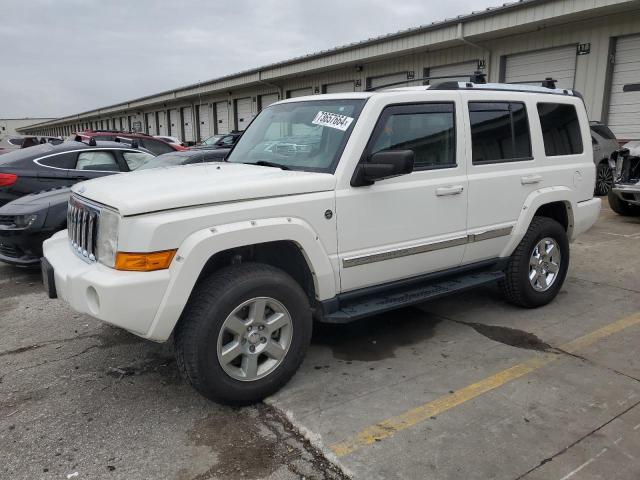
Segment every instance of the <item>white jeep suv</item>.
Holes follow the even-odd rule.
[[[94,180],[74,186],[68,214],[68,231],[57,234],[44,244],[43,277],[51,298],[60,297],[76,310],[155,341],[167,341],[173,332],[178,365],[187,380],[203,395],[220,402],[239,405],[254,402],[278,390],[292,377],[303,359],[311,337],[313,321],[342,323],[497,281],[510,302],[529,308],[548,304],[563,285],[569,262],[569,241],[595,224],[601,201],[593,198],[595,171],[588,118],[580,95],[572,91],[544,87],[448,82],[437,85],[297,98],[270,105],[255,118],[225,162],[165,168]]]

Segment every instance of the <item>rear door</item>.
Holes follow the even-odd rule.
[[[70,178],[75,181],[83,181],[101,177],[110,174],[128,170],[122,163],[122,159],[117,154],[116,150],[111,149],[109,150],[85,150],[78,152],[76,162],[75,168],[69,171]]]
[[[530,125],[535,123],[535,102],[523,101],[523,95],[505,94],[489,96],[465,91],[465,123],[470,132],[466,136],[470,160],[468,167],[469,193],[468,232],[470,240],[463,260],[465,264],[498,257],[510,239],[511,232],[519,217],[526,198],[543,184],[546,176],[539,161],[534,160]]]

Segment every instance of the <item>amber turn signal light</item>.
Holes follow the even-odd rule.
[[[169,267],[174,257],[177,249],[148,253],[140,253],[118,252],[116,257],[115,266],[115,270],[146,272],[165,269]]]

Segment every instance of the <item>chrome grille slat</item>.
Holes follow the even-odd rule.
[[[100,215],[100,210],[77,199],[72,197],[69,202],[67,216],[69,241],[73,250],[82,258],[92,262],[97,260],[96,249],[98,224]]]

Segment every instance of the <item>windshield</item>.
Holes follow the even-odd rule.
[[[257,164],[263,162],[292,169],[333,173],[340,155],[363,107],[365,100],[341,99],[306,101],[273,105],[262,111],[254,120],[229,155],[227,162]]]
[[[215,135],[206,139],[201,143],[204,145],[213,145],[219,141],[222,137],[222,135]]]

